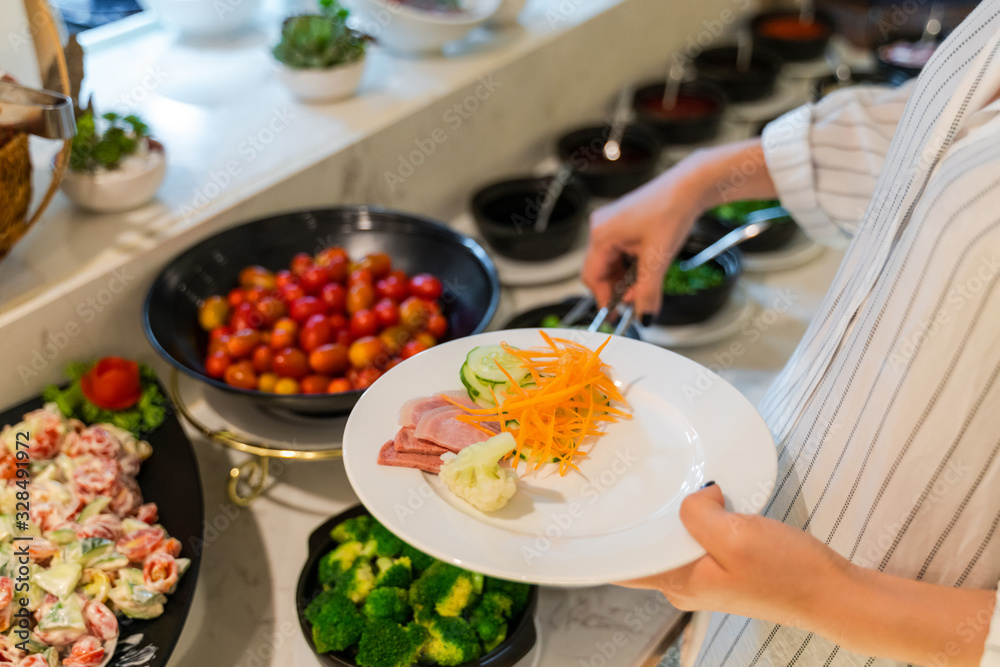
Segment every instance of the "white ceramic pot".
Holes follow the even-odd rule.
[[[529,0],[502,0],[498,10],[489,20],[488,25],[502,27],[517,24],[519,15]]]
[[[92,172],[67,170],[61,183],[62,192],[78,207],[94,212],[107,213],[127,211],[146,204],[154,197],[165,176],[166,162],[162,145],[153,141],[149,150],[141,154],[133,155],[123,160],[119,168],[112,170],[99,169]]]
[[[236,32],[252,23],[257,17],[261,4],[261,0],[138,0],[142,8],[155,14],[161,24],[186,36],[205,37],[219,36]]]
[[[346,0],[345,4],[361,22],[360,29],[375,38],[378,44],[389,51],[413,55],[430,54],[440,52],[445,44],[461,39],[471,31],[487,22],[499,9],[502,0],[469,0],[469,9],[458,12],[440,12],[417,9],[402,3],[383,0]]]
[[[331,102],[352,97],[356,92],[364,71],[364,58],[356,62],[327,69],[302,69],[288,67],[281,63],[275,62],[276,71],[280,80],[297,98],[305,102]]]

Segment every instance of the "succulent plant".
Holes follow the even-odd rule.
[[[363,58],[368,37],[348,27],[346,21],[349,13],[334,0],[319,0],[320,14],[291,16],[283,22],[281,40],[273,49],[274,58],[288,67],[300,69],[325,69],[356,62]]]

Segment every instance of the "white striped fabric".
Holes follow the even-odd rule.
[[[991,102],[1000,88],[1000,0],[984,0],[938,50],[914,86],[895,91],[860,88],[838,92],[818,104],[791,112],[768,127],[764,134],[765,156],[782,202],[813,237],[827,243],[851,243],[827,297],[795,353],[760,406],[778,445],[780,474],[765,514],[807,531],[859,565],[943,585],[995,589],[1000,581],[1000,258],[1000,118]],[[849,667],[898,665],[895,661],[850,653],[824,638],[794,628],[719,613],[713,617],[696,663],[701,667],[812,666]],[[974,650],[967,631],[957,627],[955,643],[927,656],[922,664],[938,667],[954,663],[955,652]],[[1000,619],[995,619],[982,666],[1000,667]]]

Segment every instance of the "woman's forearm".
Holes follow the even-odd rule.
[[[923,665],[947,665],[951,667],[976,667],[980,664],[996,598],[996,591],[957,588],[915,581],[849,565],[843,579],[826,581],[821,597],[810,604],[810,608],[803,611],[806,627],[854,652]]]
[[[743,141],[700,150],[690,155],[686,160],[691,173],[692,183],[702,195],[698,203],[699,209],[704,210],[722,203],[746,199],[769,199],[777,197],[776,190],[767,168],[760,138],[754,138]]]

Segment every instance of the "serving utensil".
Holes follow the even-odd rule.
[[[51,91],[28,88],[12,82],[0,80],[0,119],[6,129],[18,132],[24,132],[48,139],[71,139],[75,133],[75,125],[72,102],[68,96]]]
[[[824,57],[827,64],[836,78],[838,87],[844,86],[852,81],[852,72],[850,67],[843,60],[841,53],[830,43],[825,50]]]
[[[665,83],[662,104],[663,108],[667,110],[673,109],[676,104],[681,84],[685,75],[686,63],[684,57],[678,54],[675,57],[669,69],[668,76]]]
[[[800,22],[804,24],[812,24],[815,18],[815,5],[813,0],[801,0],[800,15]]]
[[[629,289],[634,285],[637,276],[638,262],[635,257],[627,257],[625,274],[616,283],[612,291],[612,295],[607,305],[600,309],[597,315],[588,327],[586,331],[593,332],[597,331],[611,313],[615,312]],[[634,314],[634,306],[628,303],[623,312],[615,332],[624,331]]]
[[[736,63],[738,72],[748,72],[752,60],[753,50],[753,41],[752,36],[749,30],[741,30],[738,36],[737,49],[737,54]]]
[[[704,250],[690,258],[679,263],[681,271],[689,271],[717,257],[729,249],[766,231],[772,224],[772,220],[788,217],[788,211],[780,206],[755,211],[747,215],[745,224],[722,237]]]
[[[621,143],[630,114],[631,100],[633,96],[632,86],[624,86],[621,91],[618,98],[616,108],[613,116],[608,140],[605,144],[603,150],[604,157],[610,161],[617,161],[621,156]]]
[[[538,216],[534,224],[534,232],[537,234],[543,233],[547,228],[557,202],[561,196],[565,187],[572,175],[572,166],[568,163],[563,162],[554,176],[552,182],[549,187],[541,204]]]
[[[937,3],[933,3],[930,8],[928,18],[924,25],[922,35],[919,41],[920,45],[927,45],[935,42],[940,34],[942,29],[943,7]]]

